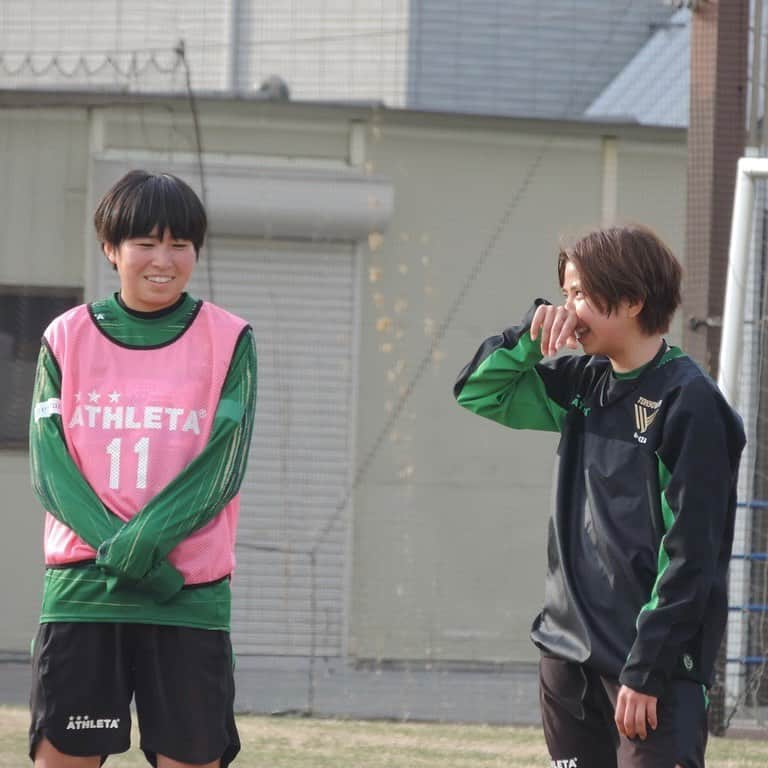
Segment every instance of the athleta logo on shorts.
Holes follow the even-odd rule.
[[[578,768],[578,758],[574,758],[555,760],[551,760],[551,768]]]
[[[120,718],[102,718],[92,719],[87,715],[70,715],[66,730],[99,729],[119,729]]]

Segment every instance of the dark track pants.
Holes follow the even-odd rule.
[[[706,699],[701,685],[685,680],[672,681],[657,706],[658,726],[655,731],[649,728],[646,740],[625,738],[619,734],[613,719],[620,684],[579,664],[543,655],[540,662],[540,699],[544,731],[553,766],[561,768],[703,768],[707,737]]]

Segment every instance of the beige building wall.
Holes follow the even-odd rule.
[[[398,195],[394,219],[379,251],[366,254],[364,274],[379,277],[364,286],[360,372],[359,447],[364,452],[403,385],[409,385],[430,342],[430,334],[450,315],[450,326],[437,347],[436,360],[419,379],[406,408],[356,495],[352,555],[350,651],[359,657],[507,662],[536,659],[527,631],[544,595],[545,542],[556,436],[547,434],[517,433],[463,412],[453,401],[452,382],[484,338],[520,320],[536,296],[558,300],[554,260],[559,240],[600,224],[605,204],[603,126],[384,116],[372,129],[369,151],[372,170],[392,175]],[[642,221],[662,232],[678,254],[683,254],[685,147],[682,133],[634,132],[616,136],[615,218]],[[492,250],[457,310],[453,304],[491,242]],[[389,315],[403,332],[399,341],[376,325]],[[396,305],[407,301],[407,313],[398,319]],[[494,240],[500,222],[507,222]]]
[[[87,167],[87,116],[83,110],[0,110],[0,285],[57,286],[81,286],[83,278],[84,201]],[[42,582],[42,516],[30,489],[27,453],[22,451],[0,449],[0,488],[2,492],[5,527],[0,543],[0,580],[5,587],[0,592],[0,650],[24,651],[29,648],[37,623]]]
[[[205,157],[221,164],[241,160],[317,168],[350,162],[368,174],[390,180],[394,188],[394,214],[387,229],[359,245],[359,317],[354,469],[372,456],[346,510],[349,531],[345,636],[348,655],[365,659],[457,660],[486,662],[529,661],[536,657],[526,634],[542,598],[544,547],[555,443],[553,435],[514,433],[461,411],[452,398],[454,377],[485,337],[520,319],[534,297],[558,298],[554,262],[558,239],[600,223],[606,204],[604,135],[616,137],[615,208],[618,217],[642,221],[660,230],[678,254],[682,254],[685,190],[684,132],[326,107],[221,101],[200,102]],[[0,109],[0,168],[11,170],[0,175],[0,283],[83,285],[93,283],[83,260],[91,227],[87,201],[90,155],[140,158],[144,152],[186,162],[194,158],[194,132],[185,101],[133,101],[101,107],[96,98],[89,108]],[[34,630],[42,575],[40,548],[42,516],[28,488],[26,454],[5,451],[0,454],[0,478],[11,519],[0,546],[4,583],[18,586],[3,593],[0,649],[24,650]],[[371,455],[380,434],[405,394],[407,403]],[[447,330],[432,350],[435,335],[445,322]]]

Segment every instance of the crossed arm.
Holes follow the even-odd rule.
[[[168,553],[182,540],[214,518],[238,491],[243,477],[252,432],[256,387],[256,357],[252,334],[249,330],[239,339],[225,383],[210,437],[203,451],[139,512],[127,524],[107,509],[79,471],[67,450],[60,414],[50,413],[35,419],[35,405],[60,398],[61,374],[51,353],[44,344],[40,351],[33,397],[33,415],[30,426],[30,464],[33,490],[43,507],[98,552],[97,564],[108,574],[108,587],[127,586],[151,593],[159,603],[171,598],[183,585],[183,577],[166,559]]]

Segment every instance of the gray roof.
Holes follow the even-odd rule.
[[[666,26],[660,28],[585,111],[585,116],[592,119],[625,121],[630,120],[646,125],[677,127],[688,127],[690,64],[690,10],[682,9],[671,18]]]
[[[410,4],[410,21],[407,107],[418,109],[565,119],[583,119],[585,110],[676,11],[658,0],[471,0],[421,0]]]

